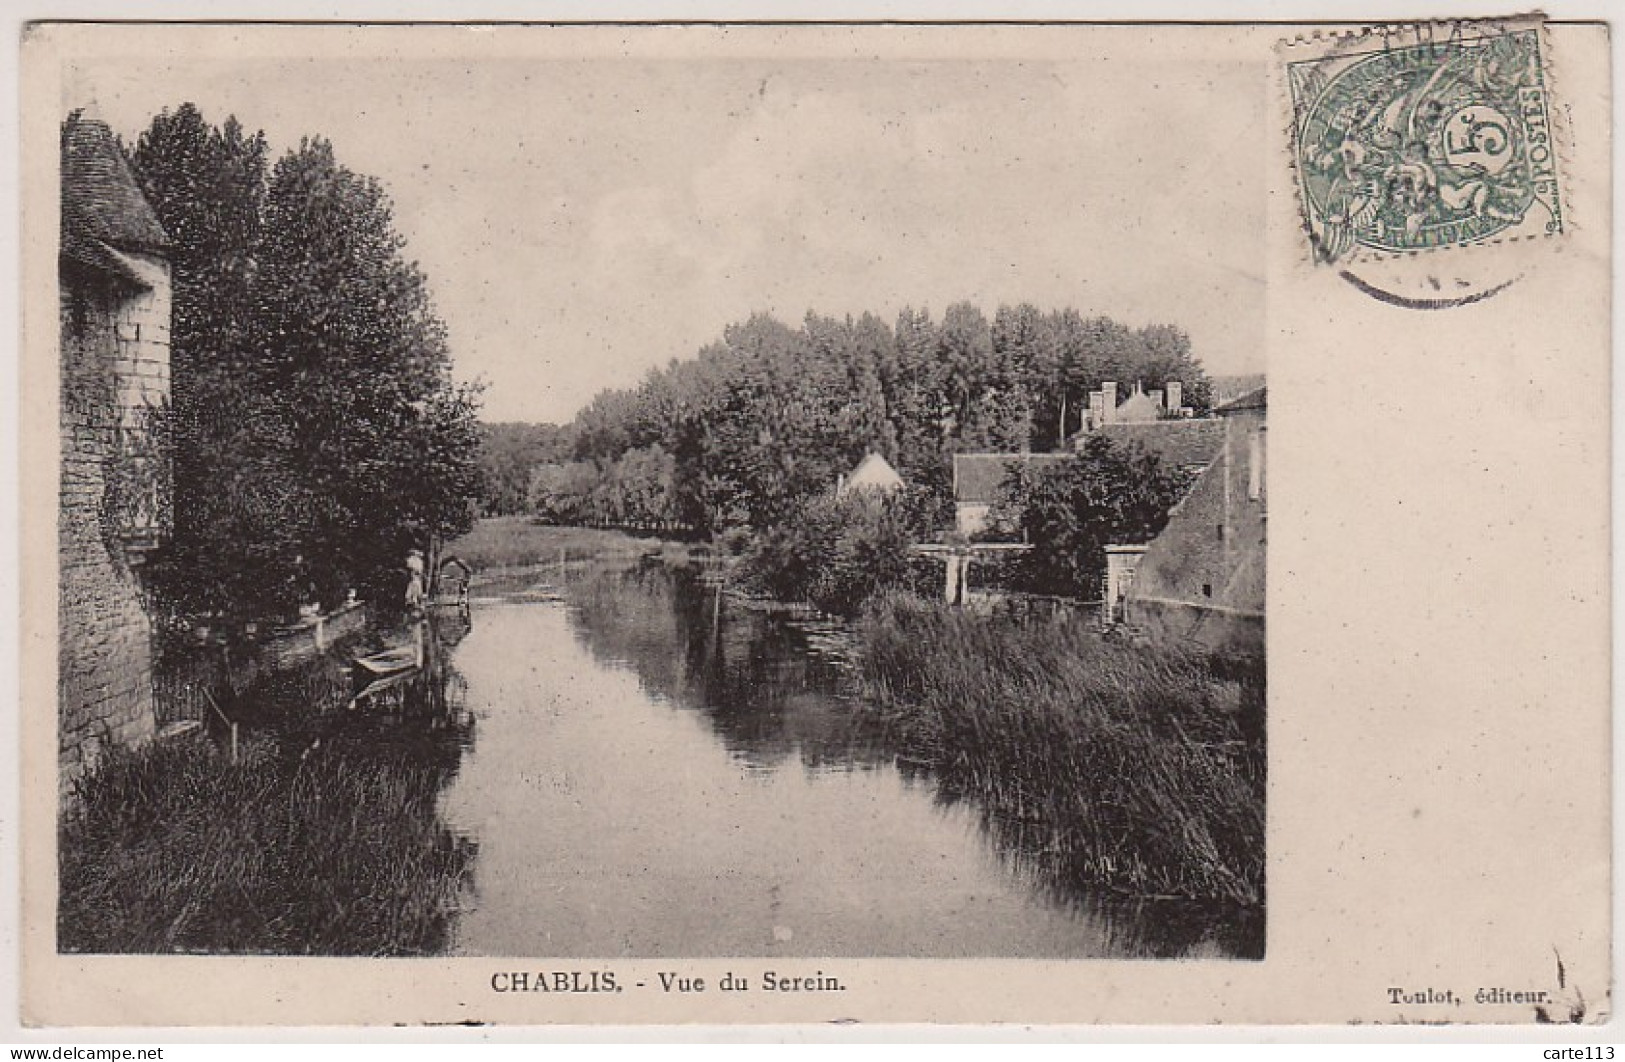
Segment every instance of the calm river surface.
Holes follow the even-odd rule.
[[[553,573],[539,571],[532,591],[475,602],[471,631],[447,652],[474,734],[440,803],[445,825],[477,845],[470,896],[453,934],[458,954],[563,957],[856,956],[1079,957],[1152,956],[1222,957],[1250,949],[1210,916],[1173,903],[1110,904],[1043,877],[1022,853],[1019,835],[993,828],[973,800],[953,800],[927,772],[900,763],[853,695],[840,629],[721,605],[690,571],[653,565],[572,573],[556,597],[542,589]]]

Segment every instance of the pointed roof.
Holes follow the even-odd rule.
[[[891,464],[879,453],[871,451],[844,480],[840,488],[841,493],[856,489],[873,489],[885,491],[896,489],[905,485],[903,479]]]
[[[1135,389],[1128,399],[1116,407],[1115,413],[1110,414],[1110,423],[1140,423],[1153,422],[1161,418],[1162,411],[1160,405],[1141,390],[1137,383]]]
[[[128,276],[131,272],[121,252],[165,256],[171,244],[154,211],[138,187],[115,136],[105,122],[74,115],[64,124],[61,136],[61,256],[98,269]]]

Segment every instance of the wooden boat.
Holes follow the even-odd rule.
[[[421,672],[422,661],[418,647],[409,645],[385,650],[353,659],[351,668],[353,692],[348,705],[352,710],[366,704],[387,707],[395,707],[404,698],[406,685]]]
[[[386,650],[363,657],[356,658],[353,662],[353,667],[358,678],[365,677],[370,680],[416,669],[419,665],[419,655],[416,646],[405,646]]]
[[[398,708],[404,701],[407,686],[418,675],[418,669],[414,667],[374,679],[357,689],[350,701],[350,708],[355,709],[365,704],[388,709]]]

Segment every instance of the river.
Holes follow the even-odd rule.
[[[475,599],[469,630],[442,653],[470,726],[456,774],[441,795],[440,814],[448,829],[471,842],[478,855],[450,949],[456,954],[567,957],[883,956],[1074,958],[1257,956],[1262,933],[1221,914],[1178,902],[1111,899],[1045,876],[1022,830],[1005,828],[889,749],[881,725],[857,703],[847,636],[838,626],[719,603],[691,570],[646,564],[577,570],[553,588],[547,571],[502,597]]]

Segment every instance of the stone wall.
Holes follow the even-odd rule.
[[[110,746],[139,744],[152,736],[155,724],[152,677],[153,627],[144,605],[140,571],[145,552],[159,543],[168,526],[168,471],[150,435],[154,428],[152,409],[162,407],[169,393],[169,269],[160,259],[130,256],[129,261],[149,287],[89,270],[64,270],[60,303],[61,349],[59,556],[59,774],[64,789]]]
[[[1223,447],[1214,462],[1204,471],[1140,561],[1125,603],[1125,621],[1160,641],[1189,642],[1220,650],[1261,653],[1263,646],[1266,518],[1261,478],[1263,474],[1261,440],[1265,421],[1261,412],[1232,414],[1225,418]]]
[[[200,640],[169,641],[154,658],[155,708],[160,728],[187,721],[208,722],[213,712],[211,701],[223,712],[231,712],[235,694],[250,689],[270,675],[291,671],[327,653],[348,664],[347,652],[355,641],[370,630],[371,610],[363,603],[355,603],[286,627],[271,630],[263,636],[228,643],[220,633]]]

